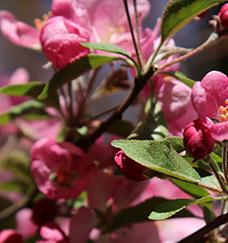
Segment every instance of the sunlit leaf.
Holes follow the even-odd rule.
[[[150,169],[164,174],[168,176],[172,176],[174,178],[180,179],[191,182],[196,184],[198,183],[202,183],[201,179],[199,175],[185,159],[178,155],[178,153],[171,147],[170,143],[166,140],[156,141],[148,140],[144,141],[138,140],[116,140],[112,142],[112,146],[122,149],[126,155],[138,163]]]
[[[165,7],[162,15],[161,32],[161,40],[162,44],[163,42],[174,34],[189,22],[196,16],[202,13],[208,9],[220,3],[226,2],[226,0],[170,0]]]
[[[161,220],[166,219],[170,217],[184,209],[189,206],[196,204],[212,201],[219,200],[227,200],[227,197],[214,197],[210,195],[206,196],[196,200],[186,199],[179,199],[171,200],[160,205],[150,214],[149,219],[154,220]]]

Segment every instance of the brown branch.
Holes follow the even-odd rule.
[[[219,226],[228,222],[228,212],[227,214],[219,216],[213,221],[202,228],[189,236],[178,242],[176,243],[191,243],[202,242],[203,237],[209,233],[213,230],[219,227]]]
[[[152,66],[149,70],[145,75],[140,78],[142,79],[135,78],[134,86],[126,100],[117,108],[107,120],[103,121],[99,127],[92,133],[82,139],[81,144],[82,148],[86,151],[96,140],[98,138],[113,124],[118,120],[122,119],[122,114],[134,101],[145,85],[156,71]]]

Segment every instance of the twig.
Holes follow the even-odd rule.
[[[228,222],[228,212],[227,214],[219,216],[213,221],[202,228],[189,236],[178,242],[176,243],[188,243],[203,242],[201,241],[200,241],[205,235],[209,233],[213,230],[219,227],[219,226]]]
[[[127,0],[123,0],[124,5],[126,14],[127,16],[128,21],[131,34],[133,43],[135,50],[138,62],[138,64],[141,71],[142,67],[142,66],[139,53],[137,44],[135,38],[133,28],[131,21],[130,14],[128,8]]]

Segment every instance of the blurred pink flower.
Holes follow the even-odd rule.
[[[5,229],[0,232],[0,242],[3,243],[23,243],[23,239],[21,235],[16,231],[12,229]]]
[[[200,120],[208,127],[210,132],[212,136],[215,140],[220,141],[228,140],[228,81],[228,77],[224,74],[218,71],[212,71],[205,75],[201,82],[197,82],[193,87],[192,92],[192,102],[195,109],[198,115]]]
[[[44,138],[37,141],[34,145],[31,151],[31,170],[38,187],[40,191],[44,193],[48,198],[53,199],[57,199],[62,198],[66,199],[73,198],[77,197],[81,192],[87,189],[89,185],[93,182],[96,177],[97,167],[93,164],[88,166],[86,156],[82,149],[72,144],[67,142],[57,143],[56,140],[49,138]]]
[[[224,28],[226,28],[227,30],[228,26],[228,3],[224,4],[220,10],[219,14],[218,12],[218,17],[220,18],[221,24],[223,27]]]
[[[148,183],[146,182],[142,182],[137,184],[129,180],[127,180],[122,176],[118,176],[100,171],[99,175],[92,185],[88,188],[88,198],[89,208],[85,208],[83,207],[78,210],[71,220],[70,225],[70,237],[69,242],[72,243],[77,239],[77,243],[83,243],[90,238],[92,240],[96,242],[102,242],[113,243],[111,242],[121,243],[125,242],[138,243],[140,238],[145,242],[149,242],[160,243],[157,230],[153,221],[125,226],[106,234],[101,234],[101,233],[114,217],[124,209],[128,207],[141,193],[146,187]],[[102,226],[102,222],[106,223],[99,230],[97,227],[98,225]],[[98,216],[95,212],[99,212]]]
[[[40,31],[39,30],[20,21],[15,20],[13,14],[7,11],[0,11],[0,27],[2,34],[12,42],[17,45],[37,50],[41,49],[39,38]]]
[[[67,237],[64,233],[59,227],[57,224],[50,222],[46,222],[48,223],[43,224],[40,230],[40,235],[42,236],[43,240],[42,240],[37,243],[66,243],[68,242],[68,238]]]

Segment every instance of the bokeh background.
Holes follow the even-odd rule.
[[[46,70],[41,67],[48,61],[42,53],[32,51],[15,45],[10,42],[0,34],[0,73],[10,75],[13,71],[19,67],[23,67],[27,69],[30,74],[32,81],[48,81],[52,74],[52,70]],[[195,80],[201,80],[206,73],[211,70],[218,70],[228,74],[228,40],[224,39],[217,45],[211,47],[199,54],[182,63],[182,70],[186,75]],[[42,18],[42,15],[50,10],[52,0],[0,0],[0,10],[4,9],[12,12],[18,20],[23,21],[34,26],[33,22],[35,18]],[[195,47],[204,42],[213,30],[213,27],[208,22],[213,14],[217,14],[222,5],[220,5],[211,9],[205,18],[198,22],[191,22],[175,35],[174,38],[177,46],[191,47]],[[157,18],[161,16],[164,7],[168,1],[166,0],[150,0],[151,6],[150,14],[144,22],[144,27],[149,27],[153,29],[156,23]]]

